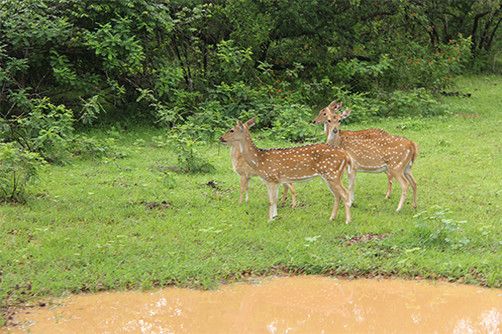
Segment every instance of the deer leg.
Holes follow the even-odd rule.
[[[274,183],[267,183],[267,187],[269,199],[269,221],[272,221],[277,215],[277,210],[278,190],[278,184]]]
[[[244,195],[245,195],[245,200],[247,204],[248,201],[248,191],[249,177],[245,176],[246,175],[241,175],[240,184],[240,191],[239,204],[242,204]]]
[[[332,211],[330,218],[330,220],[336,220],[339,207],[340,198],[341,198],[340,194],[336,191],[334,191],[333,194],[335,198],[334,201],[334,203]]]
[[[348,173],[349,192],[349,200],[350,204],[348,205],[352,206],[355,200],[355,182],[356,172],[354,169],[350,169],[352,170]]]
[[[339,204],[340,197],[343,199],[345,208],[346,224],[350,223],[351,219],[350,206],[350,201],[349,194],[342,184],[339,178],[332,180],[325,180],[332,193],[335,197],[335,200],[330,220],[335,220],[337,215]]]
[[[400,184],[402,191],[401,196],[396,212],[399,212],[402,208],[406,199],[408,187],[409,187],[409,183],[407,179],[404,175],[404,173],[400,173],[400,174],[395,175],[396,178]]]
[[[286,205],[288,190],[288,184],[284,183],[286,184],[283,184],[283,193],[281,199],[281,207],[284,207]]]
[[[413,208],[416,208],[417,206],[417,185],[415,180],[411,172],[412,171],[405,171],[405,176],[409,182],[412,188],[413,192]]]
[[[345,223],[348,224],[351,222],[351,210],[350,212],[351,202],[347,191],[343,186],[339,179],[336,185],[336,188],[338,192],[344,201],[345,211]]]
[[[295,187],[293,183],[288,183],[287,186],[288,186],[291,193],[292,199],[291,207],[294,208],[296,207],[297,203],[296,196],[296,192]]]
[[[388,199],[389,199],[392,191],[392,186],[393,180],[392,182],[393,177],[391,173],[389,172],[387,172],[388,182],[388,187],[387,192],[385,198]]]

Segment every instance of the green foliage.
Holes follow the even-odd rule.
[[[363,90],[370,90],[375,88],[379,88],[379,80],[388,75],[392,68],[392,62],[387,54],[382,54],[377,63],[371,63],[367,61],[362,61],[358,59],[343,60],[338,63],[335,68],[335,77],[338,81],[350,83],[355,88],[360,91]]]
[[[127,155],[119,149],[117,145],[117,141],[115,138],[111,137],[100,139],[93,137],[82,135],[78,135],[73,138],[71,146],[71,150],[73,154],[79,157],[87,159],[112,158],[117,159],[123,158]]]
[[[10,140],[15,140],[25,149],[30,151],[37,152],[49,162],[64,162],[69,156],[70,144],[73,138],[73,134],[74,130],[73,126],[74,120],[72,111],[68,109],[63,105],[54,105],[46,98],[33,101],[33,107],[29,114],[25,116],[17,118],[12,124],[14,136]]]
[[[250,73],[253,60],[252,57],[252,52],[250,48],[242,49],[239,48],[234,45],[234,41],[230,40],[222,40],[217,46],[216,56],[220,65],[221,79],[224,81],[235,81],[245,79],[245,75]]]
[[[459,221],[446,217],[450,210],[438,208],[438,210],[432,213],[424,211],[414,216],[418,220],[415,224],[414,236],[413,239],[416,240],[416,245],[420,247],[436,247],[441,249],[448,248],[455,250],[464,248],[468,246],[470,242],[462,226],[467,222],[465,221]]]
[[[36,153],[30,152],[21,148],[16,144],[11,142],[9,143],[0,143],[0,201],[19,202],[24,202],[26,193],[25,194],[26,187],[30,182],[37,177],[39,170],[44,165],[44,160]]]
[[[168,140],[170,146],[176,154],[177,158],[177,162],[176,170],[182,173],[192,174],[201,173],[209,173],[214,171],[214,166],[206,160],[198,150],[197,146],[201,144],[193,137],[196,135],[197,129],[193,129],[190,124],[186,124],[169,133]]]
[[[87,33],[84,38],[84,44],[90,47],[103,62],[103,66],[105,70],[114,71],[125,74],[135,74],[141,72],[142,68],[142,63],[145,57],[144,51],[140,42],[131,30],[132,23],[130,18],[118,18],[104,24],[101,24],[96,31]]]
[[[436,116],[441,115],[446,113],[446,107],[442,105],[429,93],[424,89],[415,89],[408,91],[403,91],[397,90],[393,92],[385,99],[386,101],[378,115],[387,117],[389,116],[400,117],[407,116],[405,117]]]
[[[290,105],[278,105],[275,109],[276,117],[273,123],[272,135],[274,138],[296,142],[304,142],[317,140],[319,137],[319,128],[312,125],[313,114],[311,109],[303,105],[295,104]]]
[[[236,120],[228,117],[225,106],[224,108],[219,101],[211,100],[200,105],[194,114],[188,118],[186,124],[193,129],[194,135],[195,135],[202,140],[210,141],[214,141],[216,137],[229,128]]]
[[[415,42],[411,42],[402,46],[402,53],[396,55],[394,62],[394,71],[388,75],[386,83],[389,87],[401,89],[424,88],[431,90],[438,91],[451,85],[454,76],[461,73],[471,56],[470,45],[470,40],[465,38],[460,38],[441,45],[434,50],[430,50]]]
[[[225,1],[221,2],[142,0],[93,2],[65,0],[3,0],[0,16],[0,116],[11,123],[19,118],[28,118],[38,100],[43,99],[72,110],[77,124],[89,127],[112,121],[141,122],[172,128],[187,122],[198,126],[204,137],[211,138],[231,120],[257,117],[260,127],[267,128],[283,123],[278,111],[292,104],[305,105],[315,109],[323,107],[336,98],[342,100],[356,112],[350,121],[355,122],[380,116],[431,115],[439,113],[422,90],[435,94],[450,86],[454,76],[472,68],[481,70],[497,66],[501,48],[500,39],[501,0],[462,0],[453,2],[384,0],[294,2],[282,1]],[[284,136],[303,140],[308,134],[290,134]]]

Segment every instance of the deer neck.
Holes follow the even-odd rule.
[[[337,147],[341,145],[342,140],[340,130],[339,131],[335,133],[332,131],[329,132],[328,135],[326,143],[331,146]]]
[[[255,167],[258,165],[259,159],[259,155],[260,153],[258,149],[255,145],[250,136],[249,132],[247,132],[244,139],[240,140],[237,145],[238,147],[239,152],[246,161],[251,167]]]

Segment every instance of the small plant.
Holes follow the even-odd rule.
[[[0,201],[19,202],[24,202],[25,198],[25,190],[30,181],[36,178],[39,170],[44,163],[44,160],[36,153],[24,150],[11,141],[10,143],[0,143]]]
[[[176,185],[176,180],[172,172],[168,170],[162,170],[161,173],[160,181],[166,189],[174,189]]]
[[[189,174],[198,173],[211,173],[215,168],[199,154],[196,148],[197,144],[196,140],[181,131],[175,131],[169,137],[169,142],[171,146],[176,153],[178,162],[177,168],[180,172]]]
[[[80,135],[74,138],[72,146],[72,153],[77,156],[84,158],[122,158],[126,156],[125,154],[118,149],[115,138],[111,138],[99,139],[86,136]]]
[[[462,226],[467,221],[458,221],[446,217],[450,210],[441,208],[437,208],[432,214],[425,211],[419,213],[415,216],[418,220],[415,226],[415,238],[418,242],[420,247],[427,246],[442,248],[450,248],[455,250],[462,249],[469,245],[470,241],[465,235]]]

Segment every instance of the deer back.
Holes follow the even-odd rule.
[[[325,144],[315,144],[299,147],[279,149],[260,150],[256,170],[266,180],[277,182],[292,181],[312,178],[318,175],[323,175],[327,174],[340,175],[343,171],[340,166],[347,162],[349,158],[343,150],[337,149]]]
[[[388,135],[382,135],[380,136],[366,137],[346,136],[342,136],[340,146],[349,152],[360,169],[379,169],[387,166],[391,168],[396,168],[400,166],[404,166],[410,159],[413,159],[416,154],[416,144],[404,137]]]

